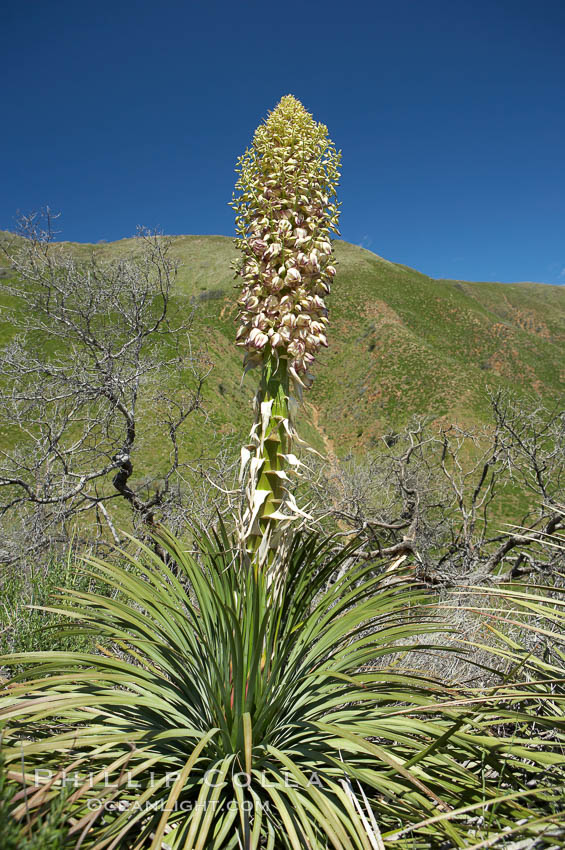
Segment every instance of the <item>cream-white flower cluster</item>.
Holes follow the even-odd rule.
[[[235,343],[246,350],[245,363],[246,368],[262,364],[266,354],[287,358],[290,376],[300,385],[309,386],[312,381],[310,367],[320,346],[326,346],[327,309],[324,300],[336,271],[332,261],[331,233],[336,232],[339,214],[336,198],[340,159],[324,125],[317,123],[296,98],[290,95],[284,97],[255,133],[252,145],[239,160],[237,190],[240,194],[231,202],[236,210],[237,245],[243,253],[236,270],[242,279],[241,297],[238,302],[240,323]]]

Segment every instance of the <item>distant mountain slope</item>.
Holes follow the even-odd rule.
[[[540,284],[508,284],[434,280],[410,268],[387,261],[360,247],[336,241],[338,271],[330,301],[330,347],[316,366],[317,378],[301,417],[303,434],[320,448],[334,447],[340,452],[366,449],[382,434],[399,426],[414,414],[427,414],[438,420],[457,419],[470,425],[487,419],[486,387],[506,387],[516,394],[534,393],[546,401],[558,401],[565,389],[565,288]],[[197,337],[206,346],[215,365],[206,392],[210,422],[192,422],[185,449],[189,456],[206,448],[215,434],[242,436],[249,428],[254,381],[250,376],[241,388],[241,355],[233,344],[237,298],[230,263],[237,255],[231,239],[219,236],[174,236],[171,249],[181,262],[176,300],[188,310],[198,303]],[[130,247],[130,239],[112,243],[74,246],[78,255],[116,256]]]
[[[327,414],[332,406],[327,428],[343,447],[364,444],[414,413],[474,422],[486,417],[485,387],[506,386],[516,393],[533,392],[550,400],[565,390],[565,292],[559,288],[537,284],[500,284],[434,280],[404,266],[392,264],[358,247],[342,243],[336,247],[340,263],[332,304],[332,344],[313,394],[313,402]]]

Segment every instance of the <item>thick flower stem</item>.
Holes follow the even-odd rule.
[[[262,539],[267,533],[271,538],[277,521],[275,515],[283,504],[286,490],[285,457],[290,449],[289,422],[289,386],[288,363],[285,357],[276,358],[271,354],[266,356],[261,375],[261,381],[256,400],[256,425],[261,437],[261,463],[256,486],[256,491],[266,491],[267,494],[259,510],[257,521],[261,533],[250,537],[250,552],[255,555]],[[263,422],[264,403],[272,404],[267,422]]]

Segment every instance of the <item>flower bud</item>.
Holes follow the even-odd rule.
[[[320,271],[320,265],[317,251],[314,249],[309,255],[308,264],[308,268],[312,271]]]
[[[285,313],[282,319],[282,325],[291,328],[295,327],[297,321],[296,316],[292,313]]]
[[[258,350],[262,350],[268,342],[268,336],[257,328],[253,328],[250,333],[249,338],[249,344],[254,348]]]
[[[266,250],[263,255],[263,260],[269,260],[277,256],[281,253],[282,249],[282,245],[278,242],[274,242]]]
[[[305,349],[305,343],[301,340],[293,339],[288,346],[287,350],[289,354],[295,357],[303,356]]]
[[[271,295],[266,298],[264,302],[265,308],[267,312],[271,313],[276,310],[279,305],[279,299],[275,295]]]
[[[252,326],[261,330],[265,330],[268,326],[268,320],[265,313],[261,312],[261,313],[255,316],[252,321]]]
[[[267,244],[264,240],[259,238],[252,239],[250,244],[253,251],[257,256],[262,256],[265,252],[267,248]]]

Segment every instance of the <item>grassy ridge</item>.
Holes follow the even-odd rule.
[[[405,267],[391,264],[360,248],[342,243],[338,245],[339,273],[332,305],[332,346],[313,393],[313,402],[325,413],[335,404],[332,417],[327,419],[328,432],[343,446],[360,449],[391,427],[396,427],[413,414],[429,414],[435,419],[456,419],[471,424],[487,418],[486,387],[506,386],[515,393],[534,392],[549,400],[564,390],[565,372],[562,353],[565,336],[565,291],[545,285],[470,283],[434,280]]]
[[[317,378],[298,423],[302,434],[318,448],[361,451],[370,447],[382,434],[403,424],[412,414],[427,414],[437,421],[457,420],[472,425],[488,419],[485,388],[507,387],[516,395],[534,393],[547,402],[559,399],[565,387],[565,289],[549,285],[481,283],[432,279],[403,265],[391,263],[362,248],[338,240],[336,247],[338,271],[330,301],[330,347],[316,366]],[[241,387],[241,354],[234,346],[236,299],[231,262],[237,255],[231,239],[219,236],[174,236],[171,250],[181,263],[175,297],[176,306],[183,311],[198,305],[195,341],[205,347],[214,366],[205,391],[208,420],[194,418],[189,424],[184,447],[187,457],[206,452],[218,434],[241,439],[248,430],[255,379],[250,375]],[[93,252],[100,258],[114,258],[131,248],[131,239],[110,243],[72,246],[84,259]],[[155,445],[151,463],[158,462],[159,448]],[[5,325],[0,334],[6,339],[11,330]],[[173,383],[184,376],[168,376]]]

